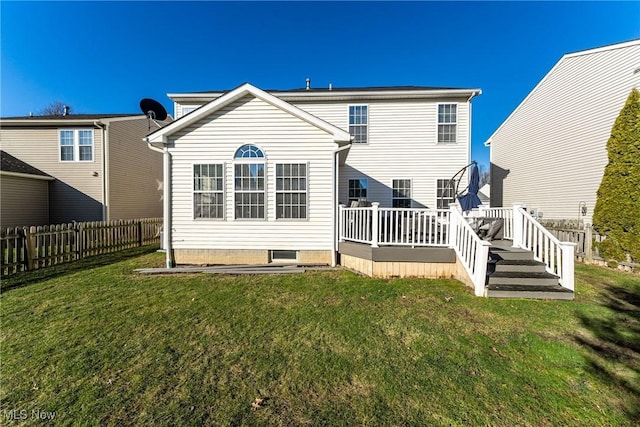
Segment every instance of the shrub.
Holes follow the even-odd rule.
[[[640,92],[633,88],[625,104],[615,122],[607,146],[608,160],[600,186],[597,193],[597,199],[593,217],[594,227],[600,234],[607,235],[607,239],[599,244],[599,249],[603,258],[615,258],[619,260],[625,260],[627,252],[635,260],[640,260],[640,100]]]

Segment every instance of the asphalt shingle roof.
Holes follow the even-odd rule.
[[[10,172],[50,177],[50,175],[28,164],[6,152],[0,149],[0,170]]]

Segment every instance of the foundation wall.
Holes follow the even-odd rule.
[[[227,264],[231,265],[236,264],[267,264],[271,262],[269,250],[233,249],[174,249],[173,253],[176,264]],[[311,250],[300,250],[297,254],[297,261],[290,262],[325,264],[331,264],[331,251]]]

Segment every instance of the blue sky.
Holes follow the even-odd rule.
[[[231,2],[1,2],[0,7],[1,64],[0,89],[0,115],[4,117],[34,113],[56,99],[72,106],[75,113],[105,113],[138,112],[138,101],[145,97],[157,98],[171,113],[172,104],[165,94],[175,92],[231,89],[246,81],[265,89],[301,88],[308,76],[315,87],[335,86],[413,85],[481,88],[484,94],[473,100],[472,157],[487,166],[489,154],[483,143],[558,60],[565,53],[640,38],[640,2],[410,2],[406,3],[366,2]]]

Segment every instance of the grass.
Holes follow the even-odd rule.
[[[307,273],[302,275],[236,277],[207,275],[141,276],[131,272],[135,268],[163,265],[163,254],[130,251],[125,257],[95,258],[91,264],[71,264],[47,275],[22,275],[4,281],[1,299],[1,413],[3,424],[33,423],[37,411],[55,413],[56,425],[463,425],[521,426],[562,425],[574,426],[635,425],[640,421],[640,277],[593,267],[577,265],[577,297],[573,302],[478,299],[459,282],[446,280],[374,280],[343,271]],[[16,416],[23,409],[25,421],[9,419]]]

